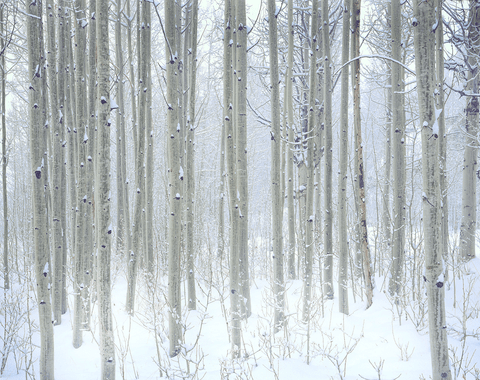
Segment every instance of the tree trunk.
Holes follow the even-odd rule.
[[[181,324],[180,264],[180,242],[182,177],[180,171],[180,131],[178,127],[178,104],[179,100],[178,96],[177,77],[179,61],[176,55],[175,0],[166,0],[165,5],[166,55],[167,59],[167,106],[168,146],[169,190],[169,203],[168,244],[168,278],[169,288],[168,292],[169,312],[169,334],[170,346],[169,353],[171,357],[175,356],[180,352],[182,335]]]
[[[357,158],[356,173],[356,178],[358,194],[357,203],[358,201],[358,218],[359,234],[358,238],[360,242],[361,253],[367,300],[367,308],[371,306],[373,297],[373,285],[371,273],[371,263],[368,242],[366,215],[365,182],[363,159],[363,147],[361,125],[360,102],[360,62],[358,59],[353,62],[353,80],[354,94],[353,98],[354,108],[355,148]],[[360,57],[360,20],[361,0],[352,0],[352,19],[353,23],[352,28],[353,33],[352,40],[352,57]]]
[[[391,273],[389,288],[390,295],[399,302],[397,297],[401,295],[403,284],[403,271],[405,259],[405,196],[406,182],[405,169],[406,165],[405,158],[405,129],[403,113],[403,102],[401,66],[393,61],[391,64],[392,98],[392,133],[393,166],[394,186],[393,197],[394,201],[393,216],[394,222]],[[392,30],[391,34],[392,46],[392,58],[399,63],[401,60],[401,5],[400,0],[392,0],[391,11],[391,22]]]
[[[324,65],[324,90],[325,120],[324,124],[325,132],[325,145],[324,152],[325,156],[324,189],[324,210],[325,215],[324,238],[325,261],[324,266],[324,294],[329,299],[333,299],[334,294],[333,283],[333,239],[332,235],[333,229],[333,214],[332,191],[332,164],[333,160],[332,155],[332,85],[330,48],[329,27],[328,0],[323,0],[322,3],[323,28],[322,27],[323,37]]]
[[[348,154],[348,97],[349,93],[348,88],[348,65],[346,65],[349,59],[350,10],[350,0],[344,0],[342,35],[342,64],[344,65],[342,69],[341,101],[340,138],[339,154],[340,154],[339,174],[338,195],[339,247],[339,278],[338,282],[339,294],[339,311],[344,314],[349,315],[348,298],[348,264],[349,250],[347,220],[347,176]]]
[[[435,89],[435,36],[432,32],[432,27],[435,23],[435,3],[415,0],[414,5],[414,26],[415,62],[419,108],[420,123],[422,123],[422,166],[423,188],[423,216],[425,259],[425,276],[427,291],[429,329],[433,380],[452,379],[449,365],[448,344],[447,339],[444,296],[445,289],[444,285],[440,230],[440,207],[441,195],[439,189],[438,140],[438,129],[436,122],[434,93]]]
[[[7,177],[6,173],[7,167],[6,136],[6,122],[5,118],[6,110],[6,99],[5,101],[6,93],[5,89],[6,85],[5,50],[6,46],[4,37],[1,40],[1,50],[2,52],[0,66],[1,64],[1,109],[2,117],[1,115],[2,125],[2,179],[4,220],[3,263],[3,271],[4,279],[3,284],[5,290],[9,290],[10,287],[8,260],[8,218],[7,195]],[[4,4],[0,10],[0,36],[4,35]]]
[[[476,214],[476,184],[478,145],[479,106],[477,97],[468,97],[466,111],[466,130],[467,136],[464,156],[463,177],[462,208],[462,217],[460,233],[460,255],[462,259],[467,260],[475,257]],[[477,58],[480,52],[478,46],[480,23],[480,10],[477,1],[470,0],[470,6],[468,40],[467,45],[469,57],[468,62],[471,68],[467,75],[467,89],[477,95],[479,88]]]
[[[29,90],[30,145],[31,157],[31,168],[33,188],[33,218],[34,236],[35,270],[40,332],[40,354],[39,363],[41,380],[54,380],[54,340],[49,286],[51,279],[52,263],[50,257],[50,252],[47,239],[48,232],[47,225],[46,200],[44,178],[46,174],[45,160],[46,156],[46,146],[44,136],[45,125],[42,123],[48,110],[44,107],[43,98],[47,96],[45,82],[42,77],[44,63],[42,11],[41,2],[35,2],[26,4],[26,12],[33,17],[27,17],[28,75],[30,79]]]

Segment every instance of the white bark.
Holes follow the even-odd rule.
[[[333,287],[333,238],[332,234],[333,226],[332,180],[332,85],[329,28],[328,1],[323,0],[322,5],[323,27],[322,26],[324,59],[324,99],[325,119],[324,123],[325,133],[325,144],[324,152],[325,156],[324,189],[324,212],[325,216],[324,237],[325,262],[324,265],[324,294],[329,299],[333,299],[334,292]]]
[[[440,204],[438,150],[438,137],[435,127],[436,119],[434,94],[435,86],[435,36],[432,32],[432,27],[435,23],[435,3],[431,2],[415,0],[414,5],[414,26],[415,62],[420,122],[422,126],[422,166],[423,188],[423,214],[425,261],[425,275],[427,291],[429,329],[433,380],[451,379],[451,373],[449,367],[449,360],[445,313],[443,267],[440,233],[440,225],[441,221]]]
[[[169,313],[169,324],[170,356],[175,356],[179,353],[182,338],[181,321],[180,267],[180,244],[182,181],[180,177],[180,132],[178,128],[178,104],[179,100],[177,91],[178,61],[176,54],[175,7],[175,0],[166,0],[165,5],[165,23],[167,70],[167,106],[168,146],[169,190],[168,255],[168,277],[169,287],[168,291]]]
[[[49,285],[53,268],[47,238],[48,233],[45,190],[44,185],[46,151],[47,147],[45,143],[44,132],[45,127],[43,123],[46,119],[47,110],[44,106],[44,97],[47,97],[45,82],[42,77],[44,61],[42,11],[41,2],[26,3],[26,12],[33,17],[27,17],[28,72],[29,84],[29,109],[31,169],[33,188],[33,217],[36,285],[39,317],[40,335],[40,352],[39,363],[41,380],[54,380],[54,342]]]
[[[283,197],[281,193],[281,175],[280,177],[281,153],[280,109],[279,88],[278,59],[277,20],[275,0],[268,0],[269,41],[270,72],[271,94],[271,115],[272,119],[271,136],[271,153],[272,157],[271,182],[272,204],[272,234],[273,256],[274,269],[273,288],[275,300],[274,307],[274,331],[276,332],[283,328],[284,320],[284,297],[285,287],[284,280],[283,257],[282,217],[283,205]]]
[[[5,90],[6,84],[5,49],[6,47],[4,38],[2,38],[0,47],[2,52],[0,65],[1,73],[1,98],[2,142],[2,180],[3,198],[4,224],[3,259],[3,285],[6,290],[10,289],[8,261],[8,220],[7,187],[7,164],[6,141],[6,122],[5,118],[6,112],[6,92]],[[0,10],[0,35],[4,36],[4,7],[2,6]]]
[[[101,380],[115,380],[115,353],[111,301],[111,281],[110,277],[112,222],[110,212],[110,121],[110,109],[109,53],[108,8],[109,2],[105,0],[97,0],[96,5],[96,26],[98,71],[97,82],[97,108],[98,112],[96,150],[98,159],[95,185],[98,219],[97,231],[98,262],[98,296],[100,332]]]
[[[392,133],[393,169],[394,187],[393,191],[394,207],[393,217],[394,221],[391,273],[389,288],[390,295],[397,297],[402,294],[403,282],[403,270],[405,258],[405,196],[406,180],[405,169],[406,165],[405,158],[405,130],[403,112],[402,75],[401,77],[402,67],[398,64],[392,61],[391,65],[392,99]],[[401,7],[400,0],[392,0],[391,10],[392,42],[392,59],[398,62],[401,62]]]
[[[339,244],[339,277],[338,281],[339,297],[339,312],[349,315],[348,298],[348,263],[349,251],[348,238],[347,215],[347,176],[348,154],[348,97],[349,93],[348,88],[348,65],[345,64],[349,59],[350,10],[350,0],[345,0],[344,3],[342,32],[342,64],[345,65],[342,69],[341,100],[340,139],[339,153],[340,155],[339,174],[338,193],[338,212]]]

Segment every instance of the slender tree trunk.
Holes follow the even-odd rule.
[[[394,215],[393,246],[391,272],[389,287],[390,295],[396,297],[400,296],[403,288],[403,272],[405,257],[405,192],[406,186],[405,169],[406,165],[405,158],[405,127],[403,124],[403,110],[402,106],[403,102],[401,66],[393,61],[391,64],[392,97],[392,120],[393,132],[392,139],[393,161],[394,189],[393,193],[394,203]],[[401,7],[400,0],[392,0],[391,10],[392,42],[392,59],[398,62],[401,62]]]
[[[332,155],[332,86],[331,65],[329,27],[328,0],[323,0],[322,3],[323,28],[322,27],[323,37],[324,65],[324,98],[325,120],[324,124],[325,132],[325,144],[324,152],[325,156],[324,189],[324,212],[325,216],[324,237],[325,262],[324,265],[324,293],[328,299],[333,299],[334,292],[333,285],[333,213],[332,190],[332,164],[333,160]]]
[[[186,153],[187,157],[186,198],[187,211],[186,224],[187,250],[188,300],[188,308],[191,310],[196,310],[195,271],[194,266],[196,255],[195,256],[194,236],[195,230],[194,226],[195,196],[195,159],[194,152],[196,120],[195,115],[196,85],[197,55],[197,36],[198,14],[198,0],[193,0],[192,8],[191,27],[192,34],[190,55],[189,62],[190,74],[189,85],[189,98],[187,124],[187,130]]]
[[[443,0],[437,0],[436,6],[437,18],[438,22],[435,34],[436,38],[436,77],[437,83],[436,100],[437,112],[440,112],[437,119],[439,129],[438,133],[439,137],[440,189],[442,198],[441,205],[442,214],[441,225],[441,232],[444,262],[448,263],[448,245],[449,241],[448,230],[448,210],[447,187],[447,142],[445,124],[445,115],[444,108],[445,104],[444,95],[444,57],[443,48],[444,44],[443,39],[443,21],[442,12]],[[445,275],[448,280],[448,266],[445,267]]]
[[[241,346],[241,324],[239,298],[240,293],[238,249],[236,242],[238,241],[238,214],[236,173],[235,166],[234,127],[233,123],[232,72],[231,68],[233,44],[232,35],[233,22],[232,9],[232,0],[225,0],[225,6],[224,29],[224,77],[223,81],[224,85],[224,122],[226,137],[227,167],[229,198],[229,205],[231,225],[230,230],[230,283],[231,321],[231,335],[232,357],[239,357]]]
[[[98,219],[97,236],[98,256],[97,260],[98,266],[98,289],[100,334],[101,380],[115,380],[115,353],[111,301],[111,281],[110,277],[112,224],[110,212],[110,123],[109,117],[111,108],[110,99],[109,60],[108,1],[104,0],[96,0],[96,19],[98,24],[96,28],[98,73],[97,80],[98,85],[97,100],[98,117],[96,145],[96,151],[98,159],[95,185],[96,193]]]
[[[39,363],[41,380],[54,380],[54,343],[53,326],[51,318],[52,314],[49,289],[52,268],[47,237],[48,233],[47,224],[46,201],[44,179],[46,174],[45,159],[46,148],[44,136],[45,125],[43,123],[47,110],[44,106],[42,97],[47,97],[45,82],[42,77],[44,62],[42,10],[42,2],[26,3],[26,12],[33,17],[27,17],[27,33],[28,55],[29,100],[30,136],[31,168],[33,188],[33,218],[36,286],[39,316],[40,336],[40,352]]]
[[[449,365],[448,344],[447,339],[444,296],[445,289],[444,285],[440,229],[441,220],[440,209],[441,195],[439,189],[438,140],[438,130],[436,124],[434,90],[435,92],[435,36],[432,32],[432,27],[435,23],[435,3],[415,0],[414,5],[415,68],[416,68],[420,123],[422,123],[422,166],[423,188],[423,215],[425,258],[425,275],[427,291],[429,329],[433,380],[452,379]]]
[[[5,48],[5,39],[1,37],[1,50],[3,53],[1,56],[1,97],[2,141],[2,177],[3,199],[4,222],[3,261],[3,271],[4,279],[3,284],[5,290],[9,290],[10,286],[8,260],[8,218],[7,195],[7,173],[6,175],[7,165],[6,138],[6,122],[5,118],[6,110],[6,99],[5,101],[6,94],[5,87],[6,87]],[[5,4],[0,7],[0,35],[4,36],[4,10]]]
[[[269,41],[270,72],[271,94],[271,115],[272,119],[271,136],[271,152],[272,158],[271,181],[272,203],[272,233],[273,255],[274,271],[273,288],[275,300],[274,309],[274,331],[276,332],[282,329],[284,322],[284,298],[285,286],[284,282],[283,253],[282,219],[283,199],[281,192],[281,180],[280,176],[281,154],[280,105],[278,61],[277,20],[275,0],[268,0]]]
[[[294,123],[293,94],[292,90],[294,77],[293,76],[293,60],[294,38],[293,9],[293,1],[288,1],[288,42],[287,75],[286,85],[287,87],[287,94],[285,99],[288,116],[288,134],[287,157],[287,176],[288,180],[287,193],[288,225],[288,243],[288,276],[291,280],[296,278],[295,267],[295,249],[296,245],[295,236],[295,220],[294,197],[294,187],[295,183],[294,178],[293,148],[295,133]]]
[[[236,152],[237,166],[237,177],[239,201],[239,234],[238,238],[240,282],[242,299],[241,306],[242,318],[248,318],[251,314],[251,304],[249,280],[248,233],[248,222],[249,218],[248,211],[248,183],[247,160],[247,26],[245,0],[236,0],[236,33],[237,37],[236,50],[236,91],[237,97],[236,106],[236,126],[237,138],[236,142],[237,146]],[[278,146],[281,143],[279,130]],[[280,236],[281,234],[281,218],[280,220]],[[282,208],[282,202],[277,206]],[[283,261],[283,253],[281,256]]]
[[[344,3],[342,32],[342,63],[344,66],[342,69],[341,101],[340,140],[339,154],[340,154],[338,197],[339,245],[339,278],[338,282],[339,294],[339,311],[344,314],[349,315],[348,298],[348,264],[349,250],[348,239],[347,216],[347,176],[348,154],[348,80],[349,80],[347,63],[349,59],[350,10],[350,0],[345,0]]]
[[[86,147],[88,140],[88,132],[86,128],[87,121],[86,114],[86,78],[85,62],[86,48],[86,5],[85,0],[76,0],[75,5],[76,29],[76,49],[75,62],[76,96],[75,95],[77,115],[76,121],[77,139],[78,143],[77,148],[77,168],[78,176],[77,183],[76,230],[75,251],[74,288],[74,308],[73,345],[76,349],[82,345],[82,332],[85,327],[84,323],[86,314],[85,313],[86,305],[89,301],[85,278],[86,266],[87,259],[85,239],[86,225],[86,203],[87,199],[86,174]]]
[[[315,174],[314,151],[315,124],[316,116],[316,81],[317,77],[316,72],[316,53],[318,49],[317,42],[318,0],[312,0],[312,6],[310,44],[311,51],[310,58],[309,91],[308,126],[306,138],[307,140],[307,158],[306,162],[307,174],[306,205],[305,237],[306,249],[305,267],[304,290],[303,319],[306,323],[310,317],[310,311],[311,293],[313,285],[313,280],[312,276],[313,266],[314,234],[314,178]]]
[[[468,97],[466,111],[466,130],[467,136],[464,156],[463,175],[462,210],[462,217],[460,233],[460,255],[463,260],[468,260],[475,257],[476,213],[476,185],[479,123],[479,103],[477,97]],[[467,45],[469,57],[469,65],[471,68],[467,75],[467,87],[472,93],[477,94],[480,88],[478,77],[477,58],[479,54],[478,41],[480,37],[480,7],[476,1],[470,0],[470,6],[468,40]]]
[[[182,182],[180,172],[180,154],[179,149],[180,141],[180,132],[178,128],[178,105],[179,99],[177,89],[178,58],[176,55],[175,0],[166,0],[165,5],[166,55],[167,59],[167,106],[168,143],[169,193],[169,204],[168,245],[168,276],[169,288],[168,292],[169,312],[169,334],[170,346],[169,353],[172,357],[177,355],[180,351],[182,335],[181,320],[180,267],[180,242],[181,220],[181,204]]]
[[[361,125],[360,102],[360,60],[353,61],[353,80],[354,94],[353,98],[354,108],[355,148],[357,158],[356,173],[356,179],[358,191],[358,199],[359,237],[362,258],[363,270],[367,300],[367,308],[371,306],[373,297],[373,284],[371,272],[371,267],[370,252],[368,244],[367,227],[366,216],[365,181],[363,159],[363,147]],[[352,20],[354,23],[352,27],[353,34],[352,39],[352,47],[353,57],[360,57],[360,20],[361,0],[352,0]]]

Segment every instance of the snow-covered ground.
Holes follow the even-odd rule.
[[[428,379],[431,375],[430,352],[428,333],[426,296],[420,292],[418,299],[397,307],[387,297],[385,277],[377,277],[373,306],[366,311],[364,301],[350,292],[350,316],[339,314],[337,299],[320,303],[319,285],[315,290],[311,320],[308,325],[301,322],[301,304],[302,281],[287,282],[286,305],[287,324],[284,330],[272,335],[273,316],[270,284],[265,280],[253,280],[251,290],[253,314],[243,326],[242,358],[231,361],[228,334],[228,278],[217,273],[211,273],[212,278],[200,282],[196,292],[199,297],[198,310],[184,313],[184,320],[186,328],[184,351],[176,358],[168,358],[168,325],[166,301],[166,279],[160,278],[156,288],[140,281],[135,316],[131,319],[124,310],[126,283],[123,272],[117,271],[114,276],[113,301],[117,372],[117,379],[235,379],[415,379]],[[451,367],[454,379],[480,379],[480,259],[476,258],[458,270],[459,276],[446,287],[446,308]],[[95,307],[90,331],[84,332],[84,344],[76,350],[72,345],[72,316],[70,311],[63,316],[62,324],[54,328],[55,340],[55,378],[73,380],[98,379],[100,373],[98,320]],[[39,334],[36,320],[38,312],[33,308],[30,317],[35,326],[30,344],[25,324],[16,332],[23,351],[27,354],[33,346],[33,367],[25,371],[30,356],[17,350],[15,356],[11,352],[2,378],[18,380],[38,377]],[[3,327],[5,321],[3,312],[0,318]],[[213,287],[206,285],[211,279]],[[20,298],[26,292],[18,292]]]

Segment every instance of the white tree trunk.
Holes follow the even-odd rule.
[[[6,99],[5,101],[6,93],[5,89],[6,85],[5,49],[6,47],[4,38],[2,38],[0,47],[2,52],[0,65],[1,73],[1,98],[2,142],[2,182],[3,196],[4,226],[3,259],[3,285],[6,290],[10,289],[8,258],[8,218],[7,195],[7,177],[6,173],[7,167],[6,138],[6,122],[5,118],[6,110]],[[4,6],[0,10],[0,35],[4,36]]]
[[[180,264],[180,247],[182,183],[180,169],[180,131],[178,127],[178,105],[179,99],[177,91],[178,61],[176,54],[175,5],[175,0],[166,0],[165,6],[166,57],[167,61],[167,107],[168,144],[169,192],[168,253],[168,277],[169,287],[168,291],[169,313],[169,334],[170,346],[169,353],[172,357],[177,355],[180,351],[182,335],[181,324]]]
[[[46,199],[45,195],[44,180],[46,173],[45,161],[47,149],[44,138],[44,131],[45,127],[43,124],[47,111],[43,104],[44,99],[47,95],[45,83],[42,77],[44,61],[42,11],[41,2],[26,3],[26,13],[33,16],[27,18],[28,72],[29,83],[29,108],[31,169],[33,188],[33,216],[34,238],[35,266],[36,286],[39,316],[40,336],[40,352],[39,363],[41,380],[54,380],[54,342],[51,305],[49,287],[53,268],[47,238],[48,233],[47,224]]]
[[[444,285],[440,229],[440,207],[441,195],[439,189],[438,138],[436,123],[435,100],[434,96],[435,86],[435,36],[432,32],[432,27],[435,23],[435,3],[416,0],[414,4],[414,26],[415,62],[420,122],[422,126],[422,166],[423,188],[423,214],[425,261],[425,275],[427,291],[429,329],[433,380],[451,379],[448,350],[445,313],[444,295],[445,289]]]
[[[348,84],[348,65],[346,65],[349,59],[350,12],[350,0],[344,0],[342,35],[342,64],[345,65],[342,69],[341,100],[340,139],[339,153],[340,155],[339,174],[338,193],[338,217],[339,239],[339,277],[338,281],[339,297],[339,311],[344,314],[349,314],[348,299],[348,265],[349,249],[348,238],[347,215],[347,176],[348,154],[348,97],[349,93]]]

